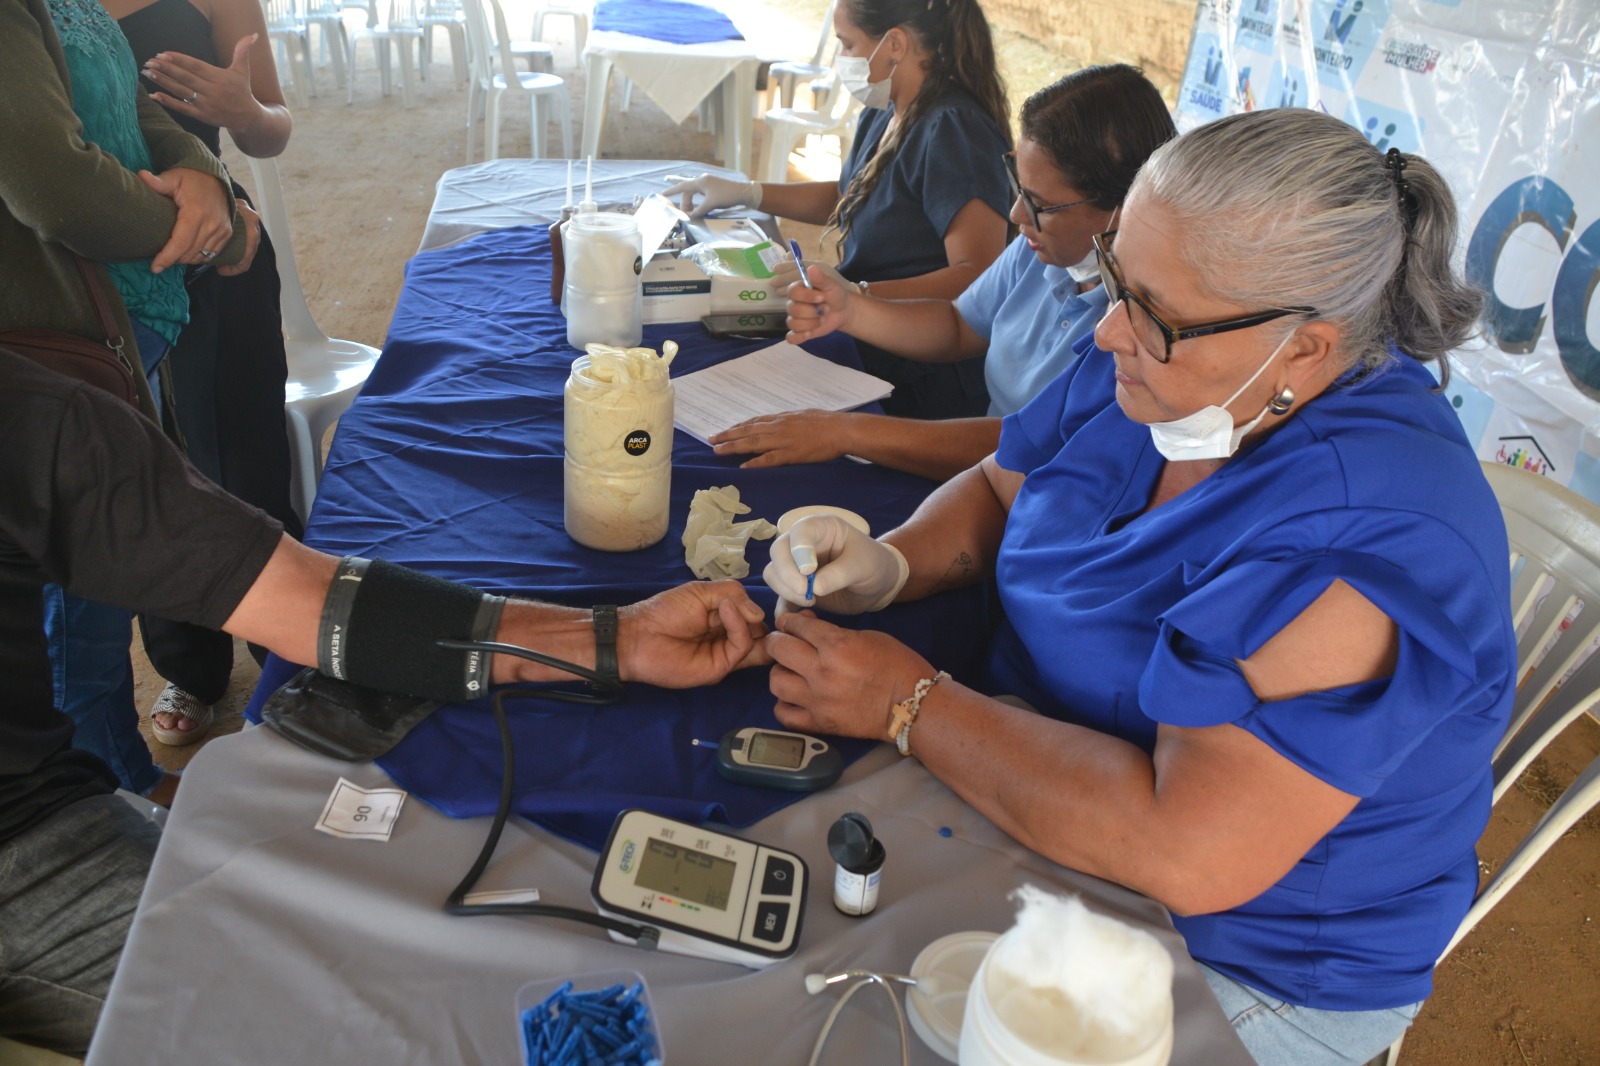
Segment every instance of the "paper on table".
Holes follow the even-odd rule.
[[[674,379],[675,425],[700,441],[751,417],[810,408],[834,411],[847,410],[889,396],[893,386],[880,378],[818,358],[785,341],[756,352]]]

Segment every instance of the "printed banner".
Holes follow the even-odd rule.
[[[1266,107],[1315,107],[1353,124],[1382,150],[1391,146],[1426,156],[1449,181],[1461,207],[1466,275],[1490,294],[1482,323],[1483,339],[1456,353],[1449,395],[1481,457],[1536,471],[1600,502],[1600,234],[1600,3],[1595,0],[1201,0],[1179,96],[1177,126],[1184,131],[1223,115]]]

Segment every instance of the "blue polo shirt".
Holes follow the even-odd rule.
[[[1193,487],[1153,510],[1145,511],[1164,465],[1146,426],[1129,420],[1115,400],[1112,357],[1085,343],[1085,357],[1003,424],[997,462],[1027,476],[1010,510],[995,574],[1006,617],[991,646],[990,686],[1026,698],[1042,711],[1153,750],[1160,723],[1194,728],[1233,723],[1318,779],[1360,799],[1352,811],[1261,895],[1229,911],[1174,919],[1193,956],[1230,977],[1290,1003],[1328,1010],[1372,1010],[1416,1003],[1430,993],[1433,964],[1471,903],[1479,879],[1474,848],[1490,813],[1492,752],[1508,721],[1517,661],[1509,610],[1509,549],[1500,510],[1453,411],[1425,366],[1400,355],[1366,377],[1348,375]],[[1339,578],[1358,590],[1398,626],[1398,661],[1392,677],[1270,702],[1259,701],[1237,667]]]
[[[1074,345],[1093,330],[1106,310],[1108,298],[1102,285],[1080,294],[1078,285],[1064,269],[1042,263],[1019,235],[999,258],[956,300],[956,309],[972,330],[989,341],[985,364],[985,379],[990,400],[989,416],[1011,415],[1032,400],[1049,382],[1077,361]]]

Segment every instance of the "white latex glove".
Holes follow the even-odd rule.
[[[891,603],[909,578],[909,565],[900,551],[889,544],[874,539],[833,515],[815,515],[802,519],[772,544],[771,560],[763,573],[764,582],[780,596],[779,612],[814,607],[836,614],[857,614],[879,610]],[[814,599],[807,599],[807,576],[815,573]]]
[[[695,219],[703,218],[711,210],[742,205],[754,209],[759,208],[763,196],[761,184],[755,181],[743,182],[703,173],[696,178],[681,182],[663,190],[666,197],[681,196],[680,207]],[[692,203],[696,194],[702,198],[697,206]]]

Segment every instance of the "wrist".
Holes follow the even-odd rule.
[[[764,198],[764,187],[762,183],[757,181],[750,181],[745,205],[752,210],[759,210]]]
[[[505,607],[496,639],[503,642],[533,649],[580,666],[593,668],[595,664],[595,646],[592,613],[589,609],[570,608],[512,600]],[[570,680],[570,676],[540,664],[509,655],[496,655],[493,662],[492,680],[497,684]]]

